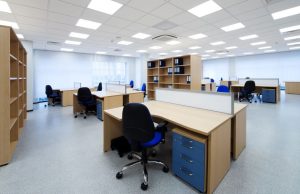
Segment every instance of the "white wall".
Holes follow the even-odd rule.
[[[288,52],[272,53],[266,54],[237,57],[209,60],[205,60],[203,63],[203,73],[204,77],[209,77],[213,78],[217,81],[219,81],[221,77],[225,80],[227,80],[231,77],[243,78],[247,77],[260,78],[280,78],[280,84],[283,85],[285,81],[300,81],[300,51],[290,51]]]
[[[27,53],[27,93],[27,110],[33,110],[33,74],[34,76],[33,68],[34,70],[33,63],[33,45],[32,41],[22,41],[23,46],[24,46]]]
[[[74,82],[81,82],[82,86],[93,87],[92,82],[93,61],[105,60],[112,61],[126,62],[128,75],[126,75],[126,82],[130,83],[129,80],[136,80],[136,75],[135,71],[136,65],[135,58],[129,57],[103,56],[102,55],[86,54],[64,52],[59,52],[40,50],[34,50],[34,67],[35,65],[34,74],[34,98],[45,97],[45,85],[50,84],[54,89],[73,88],[74,86]]]

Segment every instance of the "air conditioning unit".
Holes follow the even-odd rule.
[[[173,40],[179,38],[177,36],[168,34],[161,34],[163,35],[159,35],[152,38],[152,40],[162,41],[165,42]]]

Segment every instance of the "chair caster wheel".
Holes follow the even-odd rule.
[[[163,167],[163,170],[162,168],[163,172],[168,173],[169,172],[169,168],[167,167]]]
[[[122,172],[118,172],[116,175],[117,180],[118,179],[121,179],[123,177],[123,173]]]
[[[147,190],[148,187],[149,186],[143,183],[141,184],[141,188],[143,191]]]
[[[75,115],[74,118],[77,118],[77,115]]]
[[[153,157],[156,157],[157,153],[156,150],[152,150],[150,154],[152,158]]]
[[[84,119],[86,119],[86,116],[84,116]]]
[[[130,160],[134,159],[133,158],[132,154],[128,154],[127,158]]]

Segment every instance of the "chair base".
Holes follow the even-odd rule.
[[[139,164],[143,165],[143,178],[144,180],[142,184],[141,185],[141,189],[143,190],[147,190],[148,186],[148,179],[147,164],[155,164],[159,165],[163,167],[162,171],[166,173],[169,171],[169,167],[164,163],[158,160],[148,160],[144,158],[138,154],[134,152],[132,152],[128,157],[130,156],[138,159],[137,161],[133,162],[130,163],[124,166],[121,171],[120,171],[116,174],[116,178],[119,179],[121,179],[123,176],[124,171],[125,171]]]

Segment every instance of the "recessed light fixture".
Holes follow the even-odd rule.
[[[145,39],[151,36],[151,35],[143,33],[137,33],[138,34],[135,34],[131,37],[135,38],[140,39]]]
[[[7,2],[5,1],[0,0],[0,11],[2,12],[11,13],[11,10]]]
[[[252,55],[254,53],[252,52],[244,52],[243,55]]]
[[[216,51],[214,50],[207,50],[204,52],[208,53],[212,53]]]
[[[212,13],[216,12],[223,9],[221,8],[223,7],[221,7],[216,3],[212,0],[210,0],[205,2],[201,4],[200,4],[195,7],[188,10],[188,12],[189,12],[200,18],[201,17],[203,17]]]
[[[284,38],[284,40],[289,40],[300,39],[300,35],[296,35],[298,36],[292,36]]]
[[[298,47],[291,47],[288,49],[292,50],[296,50],[300,49],[300,46],[296,46]]]
[[[295,15],[300,14],[300,6],[296,6],[296,7],[291,8],[276,12],[275,12],[271,14],[274,20],[280,19],[283,18]]]
[[[224,55],[228,53],[226,52],[219,52],[216,54],[220,55]]]
[[[196,34],[189,36],[189,38],[194,39],[199,39],[207,37],[207,35],[200,33],[198,34]]]
[[[227,50],[231,50],[239,48],[236,46],[232,46],[224,48]]]
[[[250,44],[253,46],[254,46],[266,44],[266,42],[264,41],[259,41],[261,42],[256,42]]]
[[[174,40],[166,42],[166,44],[171,45],[176,45],[181,43],[181,42]]]
[[[198,55],[200,53],[195,52],[193,53],[189,53],[189,55]]]
[[[200,58],[203,60],[207,60],[207,58],[203,57],[204,58]]]
[[[79,19],[76,24],[76,26],[77,26],[81,27],[95,30],[99,28],[101,25],[101,23],[96,22],[88,20],[83,19]]]
[[[181,50],[175,50],[171,52],[178,53],[182,52],[182,50]]]
[[[168,54],[169,53],[159,53],[160,56],[164,56]]]
[[[279,30],[281,33],[289,32],[293,31],[300,30],[300,25],[295,25],[297,26],[294,26],[283,28]]]
[[[214,57],[211,58],[213,59],[218,59],[219,57],[218,56],[214,56]]]
[[[263,47],[257,48],[261,50],[273,48],[270,46],[267,46]]]
[[[116,44],[125,45],[129,45],[133,43],[134,42],[127,41],[121,40],[123,41],[120,41]]]
[[[289,46],[298,45],[300,44],[300,42],[292,42],[294,43],[290,43],[286,44]]]
[[[194,50],[202,48],[199,46],[191,46],[193,47],[189,47],[189,49]]]
[[[216,41],[218,42],[209,43],[214,46],[226,44],[225,43],[224,41]]]
[[[231,54],[233,55],[227,55],[227,57],[234,57],[236,55]]]
[[[137,50],[136,52],[142,53],[146,53],[148,51],[146,50]]]
[[[133,55],[130,54],[124,54],[122,56],[128,57]]]
[[[76,41],[67,40],[63,43],[73,45],[80,45],[81,43],[82,42]]]
[[[275,51],[277,50],[265,50],[264,53],[276,52]]]
[[[90,36],[87,34],[79,33],[75,32],[71,32],[69,35],[70,37],[82,39],[86,39]]]
[[[67,48],[62,48],[59,50],[63,51],[70,52],[74,50],[75,49]]]
[[[123,6],[123,4],[110,0],[91,0],[91,1],[88,6],[89,9],[92,9],[101,12],[111,15],[112,15],[117,11]]]
[[[222,27],[221,29],[226,32],[228,32],[240,29],[245,28],[245,27],[246,26],[241,23],[237,23],[235,24],[234,24]]]
[[[158,49],[161,49],[163,47],[159,46],[152,46],[148,48],[156,50]]]
[[[96,54],[102,54],[102,55],[107,53],[108,52],[101,51],[97,51]]]
[[[19,39],[24,39],[24,36],[21,34],[16,34]]]
[[[258,38],[258,35],[254,34],[250,35],[248,35],[240,37],[238,38],[241,40],[247,40],[251,39]]]
[[[204,54],[200,56],[204,57],[209,57],[211,55],[206,54]]]
[[[7,26],[9,26],[15,29],[19,29],[19,27],[17,23],[16,22],[12,22],[8,21],[0,20],[0,25]]]

